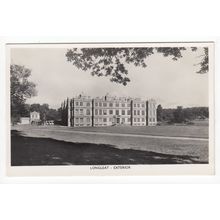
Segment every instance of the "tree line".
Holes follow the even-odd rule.
[[[209,111],[208,107],[196,107],[184,108],[181,106],[176,107],[178,108],[173,108],[163,109],[161,105],[158,105],[157,110],[157,121],[159,122],[178,123],[189,123],[194,120],[197,119],[205,119],[209,118]]]
[[[33,104],[25,104],[23,109],[24,110],[20,112],[20,116],[23,117],[29,117],[31,112],[35,111],[40,113],[40,117],[41,121],[51,120],[58,121],[61,119],[60,109],[54,109],[49,107],[49,104],[43,104],[35,103]]]
[[[36,103],[31,105],[26,103],[27,99],[37,95],[36,84],[30,81],[29,78],[31,75],[31,70],[25,67],[20,65],[19,65],[14,64],[10,65],[10,80],[11,84],[10,88],[11,114],[11,121],[13,124],[17,122],[19,122],[21,117],[28,117],[30,116],[30,112],[36,111],[40,113],[40,117],[41,121],[51,120],[55,120],[56,121],[60,120],[60,112],[58,108],[58,110],[50,108],[48,104],[40,104]]]

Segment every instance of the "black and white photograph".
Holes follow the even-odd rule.
[[[170,174],[213,174],[214,170],[213,117],[213,57],[214,43],[210,42],[178,43],[95,43],[31,44],[7,44],[7,69],[9,81],[9,126],[8,167],[10,175],[15,175],[15,171],[24,169],[24,175],[38,169],[37,176],[46,171],[51,175],[62,172],[66,175],[130,175],[166,174],[171,170]]]

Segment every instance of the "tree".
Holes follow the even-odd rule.
[[[132,64],[136,66],[147,67],[146,62],[146,58],[156,53],[161,53],[165,57],[171,57],[175,61],[182,57],[182,51],[187,49],[184,47],[146,47],[144,48],[78,48],[68,49],[66,55],[67,61],[70,62],[79,69],[86,71],[90,70],[92,75],[110,77],[110,81],[118,83],[126,86],[130,80],[128,76],[128,71],[125,64]],[[208,48],[204,48],[204,55],[200,63],[200,70],[196,73],[204,73],[208,72]],[[191,47],[192,52],[198,49],[195,47]]]
[[[53,109],[49,109],[49,110],[46,116],[47,120],[52,120],[56,121],[61,120],[61,118],[59,110]]]
[[[40,113],[40,118],[42,121],[46,121],[46,117],[49,111],[49,105],[47,104],[43,104],[41,105],[37,103],[35,103],[30,106],[30,110],[31,112],[35,111]]]
[[[29,81],[29,78],[31,74],[31,70],[22,66],[14,64],[10,66],[10,80],[11,84],[10,88],[11,104],[11,112],[12,122],[14,117],[17,121],[24,113],[25,105],[26,100],[37,94],[36,87],[36,86],[33,82]]]
[[[174,122],[174,117],[173,112],[174,114],[175,109],[168,108],[170,109],[163,109],[162,112],[162,120],[166,122]]]
[[[29,110],[30,108],[30,112],[36,111],[40,113],[40,118],[44,123],[47,120],[54,120],[56,121],[61,119],[60,112],[59,108],[58,110],[50,108],[48,104],[42,104],[42,105],[38,103],[33,103],[35,104],[31,104]]]
[[[163,114],[163,109],[161,105],[159,104],[157,108],[157,121],[162,121],[162,115],[163,117],[162,112]]]
[[[184,112],[182,106],[178,106],[176,110],[173,112],[174,118],[174,122],[179,123],[181,123],[185,121],[184,114]]]

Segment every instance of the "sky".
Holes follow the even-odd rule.
[[[108,93],[113,96],[124,96],[137,97],[146,100],[152,98],[156,100],[157,104],[161,104],[163,108],[174,108],[178,106],[188,107],[201,106],[208,106],[208,74],[197,74],[196,72],[199,68],[197,64],[201,59],[202,47],[197,52],[193,52],[189,49],[183,52],[183,57],[177,61],[173,61],[170,57],[164,57],[160,54],[154,54],[146,59],[147,68],[136,67],[131,64],[127,66],[129,72],[128,76],[131,80],[127,86],[111,82],[108,77],[103,77],[91,76],[90,71],[83,71],[78,69],[69,62],[68,63],[65,54],[68,48],[36,48],[19,47],[17,48],[11,48],[11,64],[23,65],[31,70],[30,82],[31,80],[37,85],[38,95],[27,100],[28,104],[39,103],[48,103],[51,108],[59,108],[63,100],[68,97],[71,98],[79,94],[83,93],[92,97],[103,96]]]

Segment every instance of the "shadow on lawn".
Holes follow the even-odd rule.
[[[102,165],[135,164],[164,164],[205,163],[198,160],[198,157],[185,156],[179,155],[174,155],[158,153],[150,151],[146,151],[127,149],[119,149],[112,145],[101,144],[85,143],[76,143],[57,140],[49,138],[45,138],[27,137],[23,136],[19,131],[13,130],[11,132],[11,165],[14,166],[47,165]]]

